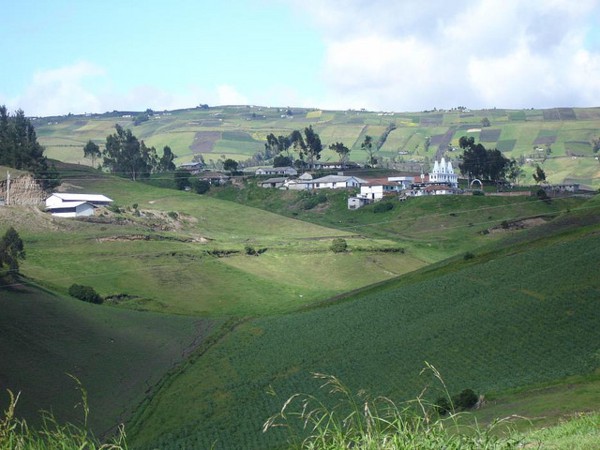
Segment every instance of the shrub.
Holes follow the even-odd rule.
[[[485,195],[484,191],[480,190],[476,190],[472,192],[472,195],[475,196],[483,196]]]
[[[466,252],[463,257],[464,260],[470,260],[474,258],[475,258],[475,256],[474,254],[470,252]]]
[[[103,299],[92,287],[75,284],[72,284],[68,291],[69,295],[76,298],[90,303],[99,304],[103,303]]]
[[[107,209],[112,212],[116,214],[120,214],[122,211],[120,207],[116,204],[114,203],[106,206]]]
[[[388,211],[393,209],[394,205],[390,202],[379,202],[377,203],[376,203],[373,209],[374,214],[375,213],[380,213]]]
[[[168,217],[174,220],[175,220],[179,217],[177,212],[173,211],[169,211],[167,214]]]
[[[195,179],[192,185],[193,190],[198,194],[204,194],[210,191],[211,185],[209,181],[205,180]]]
[[[311,209],[322,203],[327,202],[327,198],[326,194],[322,193],[315,194],[311,193],[307,193],[304,197],[303,202],[303,209],[307,210]]]
[[[454,405],[457,410],[465,410],[470,409],[476,405],[478,401],[478,397],[476,393],[471,389],[466,388],[457,395],[453,397],[453,401]]]
[[[536,193],[536,196],[538,200],[541,200],[548,203],[550,202],[550,198],[545,190],[540,188]]]
[[[329,249],[335,253],[339,253],[346,252],[347,250],[347,243],[345,239],[341,238],[337,238],[332,241],[332,243]]]

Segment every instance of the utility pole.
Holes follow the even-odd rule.
[[[7,185],[6,200],[6,204],[7,206],[10,205],[10,173],[7,169]]]

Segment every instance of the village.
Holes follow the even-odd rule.
[[[348,210],[354,210],[387,199],[402,201],[412,198],[435,195],[445,195],[484,194],[482,181],[475,179],[469,181],[464,188],[459,187],[459,179],[451,162],[442,157],[440,161],[436,160],[431,171],[427,173],[404,172],[384,177],[356,176],[358,166],[322,165],[316,167],[322,171],[338,170],[336,174],[331,174],[315,177],[309,170],[300,174],[294,167],[262,167],[255,170],[253,176],[257,179],[256,183],[262,188],[298,191],[313,191],[325,189],[343,189],[353,191],[347,201]],[[12,179],[12,185],[9,173],[5,180],[0,180],[0,206],[11,204],[45,206],[45,211],[56,217],[72,218],[93,216],[99,207],[107,206],[115,201],[102,194],[58,192],[47,195],[37,187],[35,181],[29,175],[22,175]],[[200,180],[205,180],[213,186],[226,185],[234,178],[223,172],[203,171],[200,163],[187,163],[178,166]],[[588,192],[577,183],[554,185],[546,184],[539,186],[549,198]],[[489,192],[488,195],[512,196],[532,196],[531,190],[522,189],[517,191]],[[346,168],[352,169],[353,174],[344,174]],[[246,173],[243,178],[250,178]]]

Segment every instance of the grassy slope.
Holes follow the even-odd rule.
[[[266,448],[278,444],[278,434],[263,435],[259,432],[262,421],[279,408],[287,396],[297,392],[315,392],[316,388],[309,380],[309,372],[318,371],[337,375],[354,390],[364,388],[374,394],[389,395],[396,399],[416,396],[426,381],[417,376],[425,361],[432,363],[441,371],[452,393],[467,387],[486,393],[592,371],[598,366],[597,343],[600,338],[597,315],[600,286],[595,271],[595,263],[600,256],[600,238],[598,234],[599,202],[593,200],[589,209],[571,213],[537,229],[508,236],[511,246],[484,249],[471,261],[455,260],[373,289],[358,298],[325,308],[280,317],[255,320],[241,326],[173,381],[172,385],[153,399],[145,419],[135,424],[131,430],[132,441],[141,446],[163,445],[208,446],[218,440],[217,448]],[[281,398],[273,399],[264,394],[270,385],[280,392]]]
[[[97,434],[105,432],[119,422],[125,420],[134,407],[143,400],[148,391],[169,369],[182,360],[205,338],[218,323],[207,319],[142,313],[89,304],[66,297],[60,297],[32,287],[0,287],[0,327],[2,331],[0,341],[0,409],[4,410],[8,400],[6,389],[21,393],[16,413],[35,423],[41,409],[52,411],[60,421],[80,421],[84,417],[81,408],[73,409],[81,400],[74,381],[67,374],[77,377],[88,392],[91,411],[90,423]]]
[[[22,265],[24,273],[52,289],[65,293],[72,283],[91,285],[102,295],[128,294],[136,297],[119,304],[129,308],[198,315],[250,315],[279,313],[295,309],[343,292],[414,270],[425,263],[416,255],[365,251],[336,255],[328,249],[335,236],[347,236],[351,246],[370,248],[398,247],[397,243],[388,240],[353,237],[346,231],[315,225],[248,207],[196,194],[158,188],[83,170],[65,171],[71,191],[99,192],[109,196],[130,212],[116,216],[109,223],[94,223],[52,218],[34,209],[0,210],[3,224],[16,226],[25,241],[28,256]],[[268,250],[259,257],[245,255],[246,245]],[[216,251],[238,252],[221,259],[209,253]],[[135,218],[132,207],[134,202],[146,217]],[[127,240],[132,236],[146,236],[146,240]],[[177,219],[170,218],[166,213],[177,211]],[[340,270],[327,271],[334,266]]]
[[[331,191],[321,194],[327,196],[327,202],[306,211],[303,206],[304,193],[259,188],[252,179],[242,189],[232,186],[212,190],[210,195],[267,210],[275,213],[369,237],[399,242],[411,254],[429,263],[462,253],[497,239],[497,235],[482,234],[488,229],[501,226],[502,222],[538,216],[549,218],[563,210],[576,207],[585,201],[579,198],[567,198],[555,200],[549,203],[526,197],[470,196],[433,196],[409,200],[403,203],[393,202],[393,210],[381,213],[374,213],[374,204],[351,212],[346,206],[349,193]]]
[[[366,134],[372,135],[375,143],[389,124],[394,122],[397,126],[379,152],[384,158],[426,163],[435,157],[438,145],[433,145],[425,152],[425,142],[428,137],[434,139],[447,133],[451,136],[451,145],[457,147],[460,136],[471,135],[478,139],[481,132],[466,133],[470,129],[481,129],[481,119],[487,117],[491,122],[490,129],[499,130],[498,140],[484,143],[487,148],[507,146],[506,157],[539,157],[533,149],[539,136],[555,136],[550,157],[543,165],[550,182],[559,183],[567,179],[596,187],[600,187],[600,166],[594,158],[589,142],[598,136],[600,108],[578,108],[574,110],[574,120],[559,120],[547,111],[533,110],[529,111],[485,110],[462,114],[457,111],[441,113],[402,113],[386,116],[371,112],[354,112],[328,111],[318,115],[299,109],[293,119],[281,118],[281,111],[276,108],[219,107],[206,110],[179,110],[168,115],[160,114],[154,119],[134,127],[131,118],[99,116],[91,118],[81,116],[39,119],[35,123],[40,142],[47,147],[47,156],[67,162],[90,164],[82,156],[82,148],[89,139],[102,144],[108,134],[114,133],[114,123],[131,128],[135,135],[160,151],[168,144],[178,157],[177,163],[190,161],[196,151],[201,151],[206,161],[226,158],[247,159],[262,149],[268,133],[287,135],[293,130],[312,125],[320,135],[324,145],[322,161],[338,161],[337,155],[327,148],[330,143],[342,141],[351,149],[350,160],[364,162],[366,155],[359,147]],[[526,180],[530,180],[535,163],[524,165]],[[200,150],[194,146],[207,135],[212,136]],[[449,153],[448,157],[456,158],[456,153]]]

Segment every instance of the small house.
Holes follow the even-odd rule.
[[[284,186],[288,180],[287,178],[283,177],[273,177],[275,178],[270,178],[260,182],[260,186],[264,188],[280,188],[284,187]]]
[[[357,177],[352,176],[336,175],[330,175],[323,177],[312,180],[308,182],[312,189],[339,189],[358,188],[363,183],[367,181]]]
[[[260,176],[264,175],[275,176],[297,176],[298,173],[296,169],[292,167],[274,167],[272,168],[260,168],[256,170],[255,175]]]

